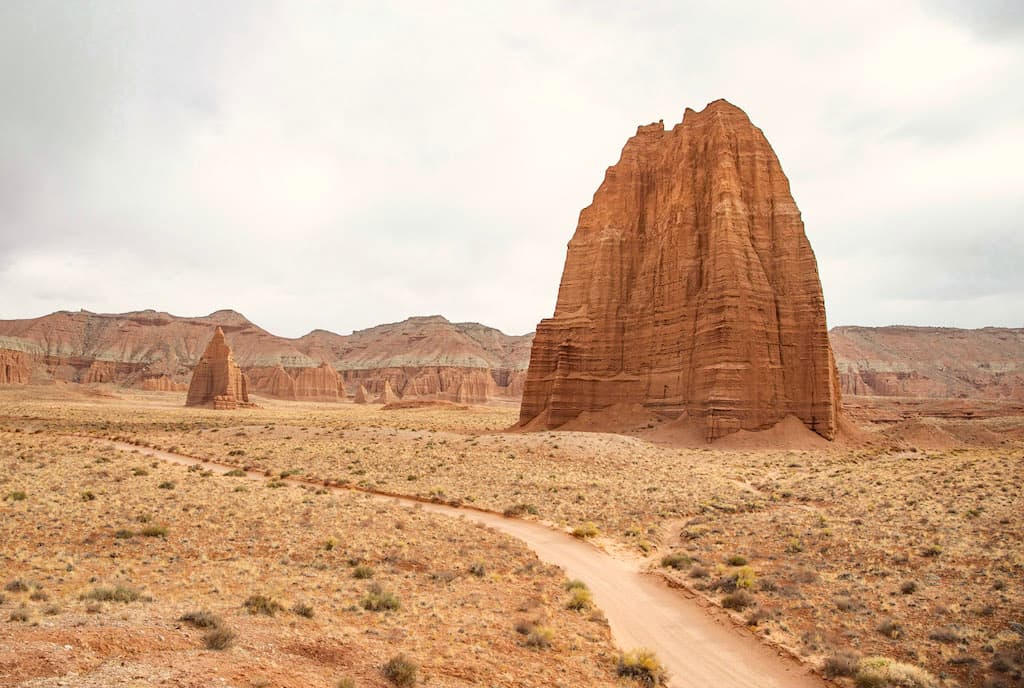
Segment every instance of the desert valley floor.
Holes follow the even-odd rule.
[[[368,492],[400,495],[547,524],[665,579],[716,623],[748,635],[839,684],[854,685],[843,669],[860,656],[883,656],[927,669],[945,686],[1019,686],[1024,636],[1024,512],[1021,491],[1024,466],[1019,417],[971,420],[987,442],[971,444],[937,421],[900,439],[886,430],[864,431],[857,441],[806,447],[755,448],[741,438],[720,446],[682,448],[650,418],[626,434],[505,431],[517,420],[517,409],[443,404],[391,409],[376,405],[294,403],[259,400],[260,407],[227,412],[184,408],[181,393],[140,393],[109,386],[0,389],[0,685],[399,686],[414,668],[422,686],[566,686],[639,685],[617,674],[620,649],[589,592],[513,537],[470,521],[374,499]],[[150,447],[239,469],[226,473],[173,464],[143,452]]]

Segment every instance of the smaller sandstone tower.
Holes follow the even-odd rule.
[[[235,363],[221,327],[217,327],[215,333],[194,370],[187,394],[186,406],[204,406],[216,409],[232,409],[249,405],[247,379]]]

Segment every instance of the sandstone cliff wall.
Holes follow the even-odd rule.
[[[986,328],[971,330],[947,328],[893,326],[873,328],[852,327],[835,327],[830,334],[836,357],[843,393],[852,395],[1005,400],[1024,401],[1024,328]]]

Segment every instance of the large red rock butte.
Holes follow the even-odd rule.
[[[568,249],[554,316],[540,322],[533,345],[519,422],[527,427],[557,428],[584,412],[597,412],[618,405],[641,405],[654,412],[700,424],[708,442],[739,430],[764,430],[791,414],[827,440],[836,437],[839,393],[816,262],[787,179],[768,141],[742,110],[721,99],[697,113],[687,108],[682,122],[668,132],[661,123],[638,127],[581,217]]]
[[[216,409],[233,409],[249,403],[246,377],[234,362],[232,352],[226,341],[223,330],[218,327],[193,372],[187,395],[186,406],[211,406]]]

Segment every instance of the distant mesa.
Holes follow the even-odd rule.
[[[638,408],[697,426],[707,442],[741,430],[764,430],[793,415],[826,440],[836,436],[839,410],[839,385],[827,331],[824,302],[815,259],[787,179],[768,141],[742,110],[721,99],[700,112],[687,110],[681,123],[668,132],[661,123],[642,126],[624,146],[619,162],[609,169],[590,206],[583,210],[568,249],[554,316],[539,323],[527,373],[519,423],[528,429],[567,427],[584,412],[589,426],[600,428],[602,410],[615,415],[628,408]]]
[[[227,344],[223,330],[219,325],[193,372],[187,395],[186,406],[205,406],[220,410],[229,410],[244,406],[251,406],[248,395],[248,385],[246,377],[235,363],[231,349]]]
[[[474,404],[519,404],[533,334],[511,336],[477,323],[453,323],[440,316],[415,317],[342,335],[319,329],[296,339],[276,336],[254,324],[237,311],[225,309],[200,317],[180,317],[152,310],[115,314],[61,311],[33,319],[0,320],[0,385],[44,384],[48,382],[99,383],[153,391],[185,389],[214,328],[221,326],[236,362],[248,378],[248,393],[285,400],[334,402],[350,398],[361,384],[368,390],[367,399],[376,399],[388,379],[395,395],[456,402],[457,397]],[[173,384],[151,381],[167,377]]]

